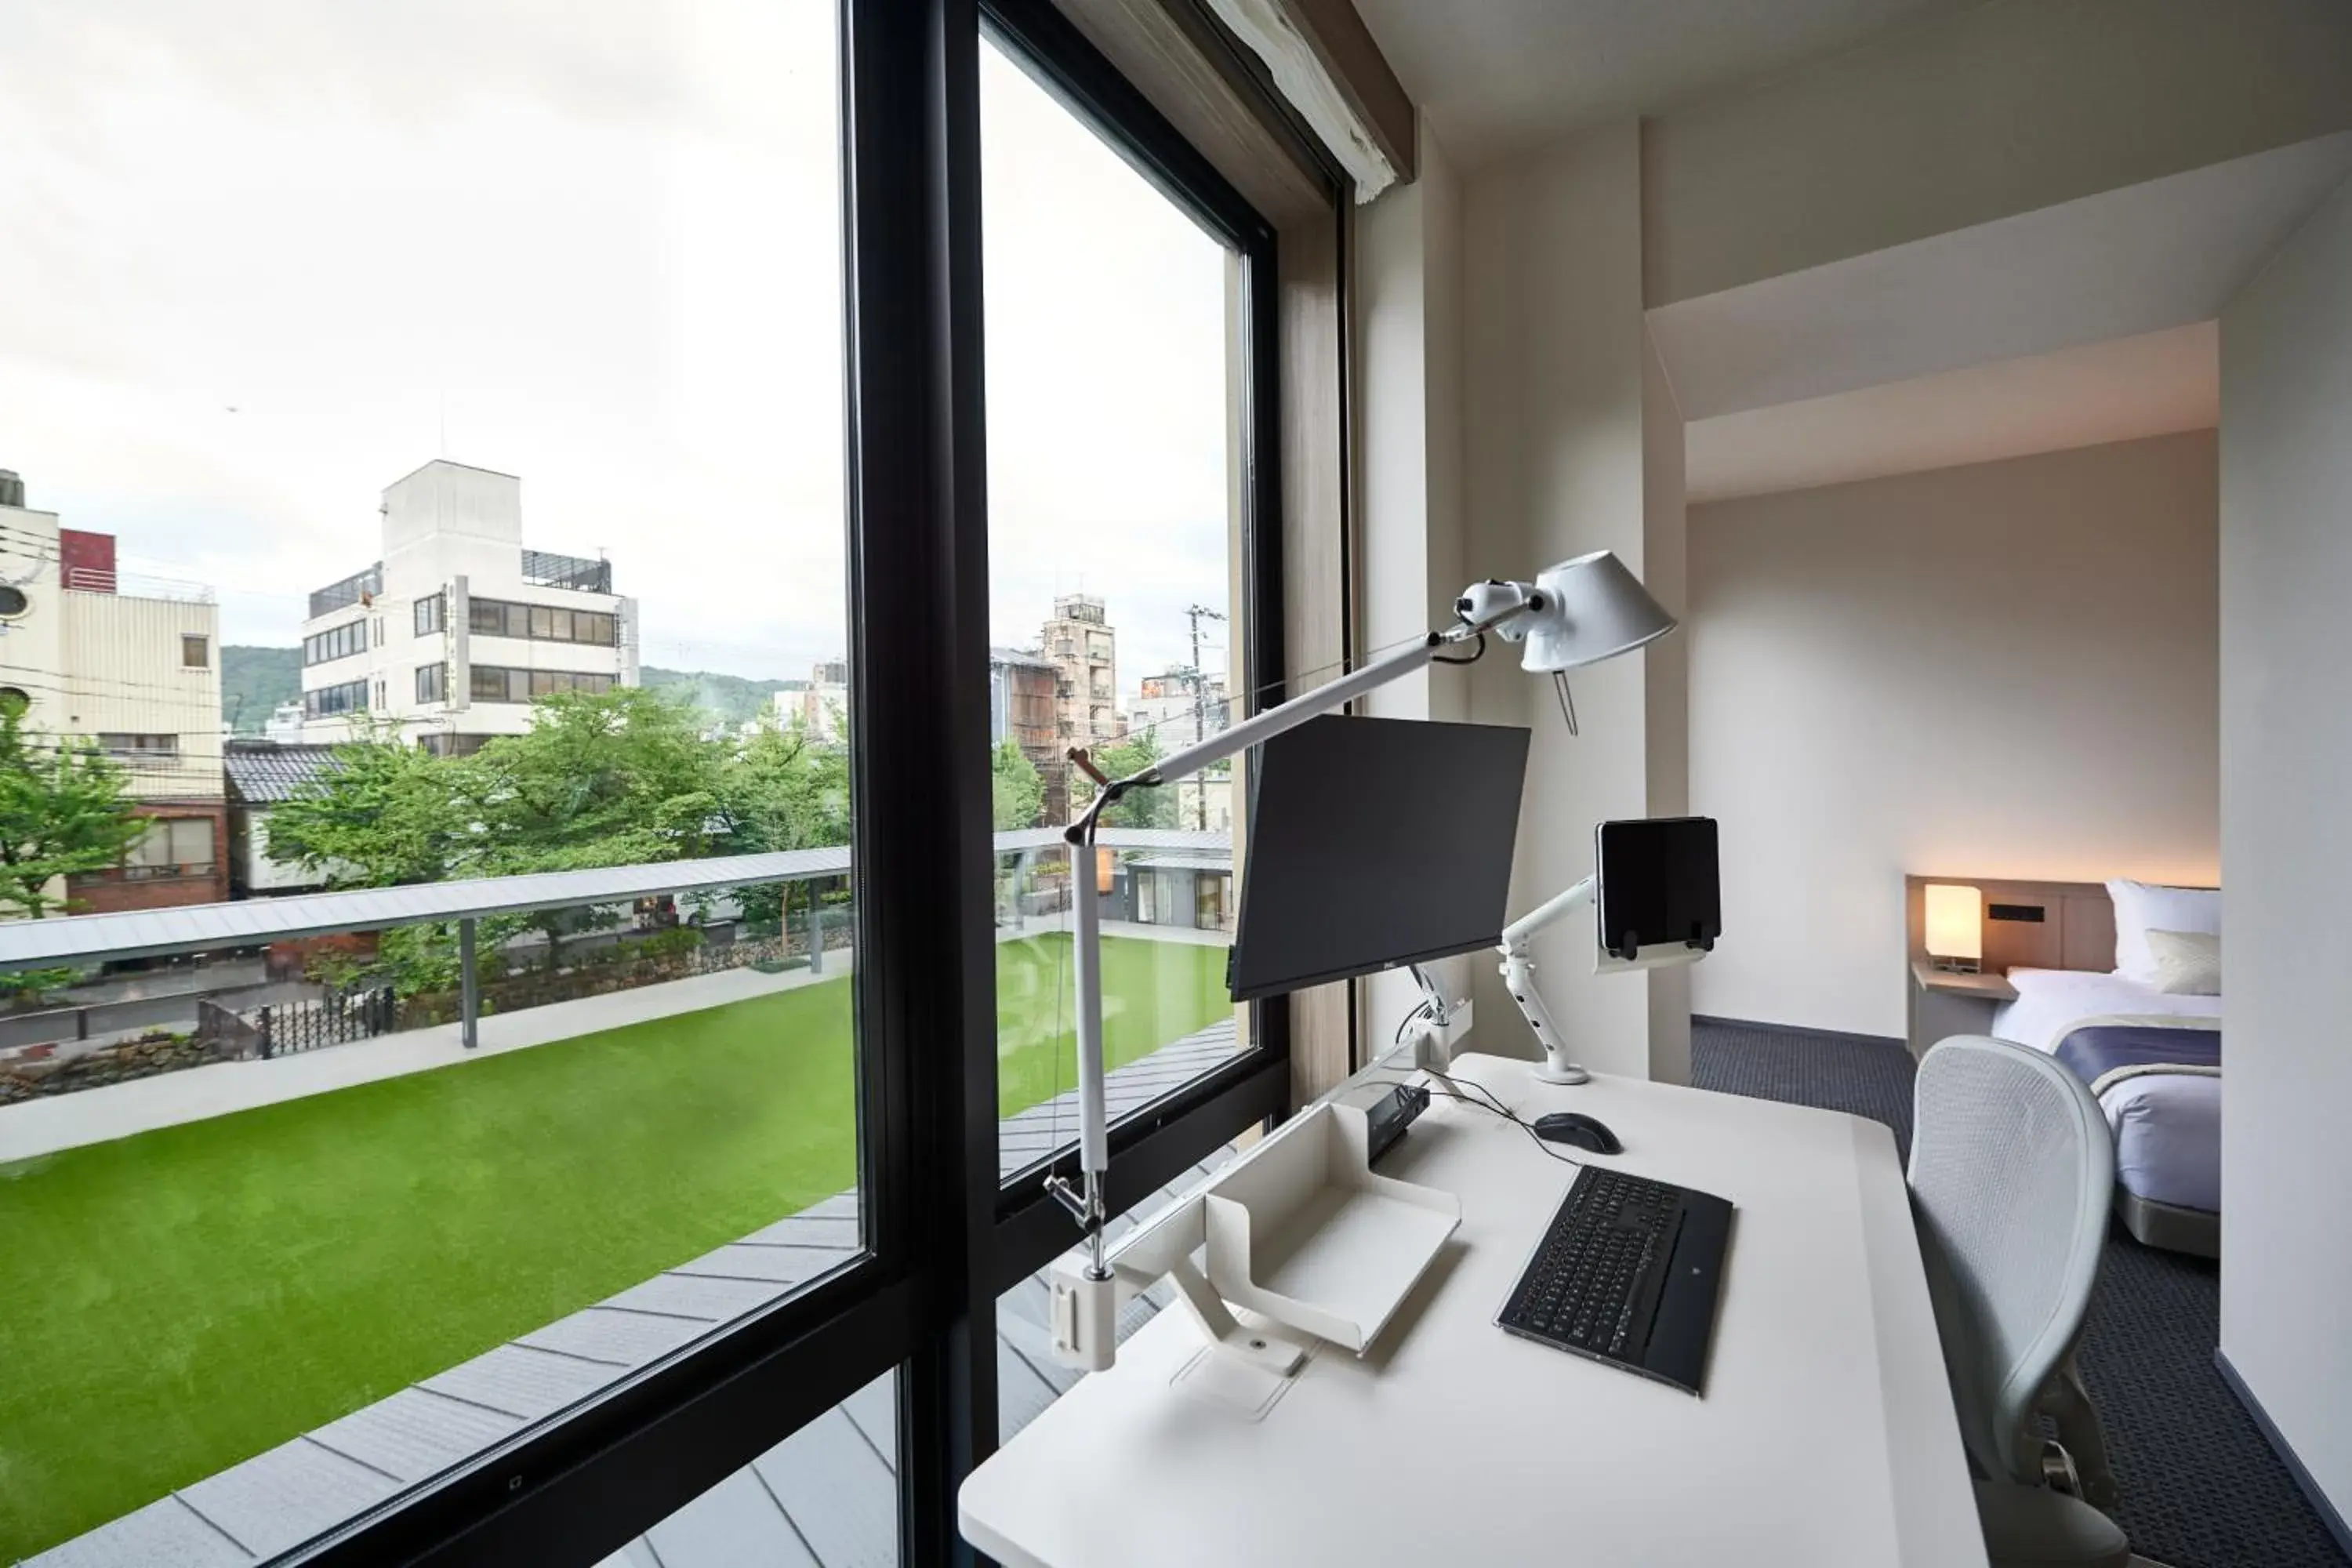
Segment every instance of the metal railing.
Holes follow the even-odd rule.
[[[258,1036],[258,1054],[264,1058],[360,1040],[392,1032],[396,1026],[397,1007],[394,989],[384,986],[353,994],[327,996],[314,1001],[271,1004],[261,1006],[251,1021]]]
[[[559,587],[606,595],[614,593],[610,561],[578,557],[525,548],[521,552],[521,576],[528,585]]]
[[[383,563],[379,562],[356,574],[309,595],[309,617],[315,618],[360,602],[364,597],[372,597],[383,593]]]

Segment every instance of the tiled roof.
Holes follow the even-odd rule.
[[[225,748],[223,761],[229,798],[237,804],[266,805],[290,799],[297,790],[333,766],[332,746],[322,744],[283,744],[270,742],[230,741]]]

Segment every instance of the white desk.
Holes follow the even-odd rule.
[[[1986,1561],[1895,1149],[1886,1128],[1845,1115],[1603,1076],[1579,1089],[1541,1085],[1520,1061],[1469,1056],[1455,1066],[1526,1116],[1572,1107],[1608,1121],[1626,1152],[1601,1163],[1722,1194],[1737,1205],[1704,1399],[1505,1333],[1492,1322],[1574,1174],[1507,1122],[1439,1098],[1379,1169],[1460,1196],[1463,1226],[1364,1358],[1323,1345],[1262,1422],[1170,1385],[1203,1341],[1186,1313],[1163,1311],[1123,1346],[1114,1369],[1087,1377],[968,1479],[959,1499],[965,1538],[1004,1564],[1075,1568],[1223,1564],[1725,1564],[1984,1566]]]

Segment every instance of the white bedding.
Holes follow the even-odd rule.
[[[2053,1051],[2065,1027],[2083,1018],[2105,1016],[2161,1015],[2219,1018],[2221,1015],[2221,996],[2167,994],[2116,973],[2018,968],[2008,971],[2007,979],[2019,994],[2016,1001],[2000,1005],[1990,1026],[1995,1037],[2022,1043],[2044,1051]]]
[[[2099,1100],[2116,1139],[2116,1180],[2127,1190],[2153,1202],[2212,1212],[2220,1210],[2220,1130],[2221,1079],[2217,1077],[2146,1074],[2116,1084]],[[2116,973],[2018,969],[2007,974],[2019,997],[1997,1009],[1990,1032],[2044,1051],[2053,1051],[2069,1026],[2087,1017],[2143,1015],[2221,1018],[2221,996],[2166,994]]]

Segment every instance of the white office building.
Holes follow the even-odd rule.
[[[533,700],[564,692],[599,692],[638,681],[635,602],[612,593],[611,563],[524,547],[519,478],[437,459],[395,482],[383,491],[381,560],[311,595],[302,631],[302,741],[344,740],[371,721],[390,721],[422,747],[463,754],[490,738],[527,731]]]
[[[780,728],[788,728],[797,722],[814,741],[827,744],[839,743],[845,738],[849,699],[846,658],[827,660],[814,665],[807,682],[790,682],[772,695],[770,705],[771,721]]]

